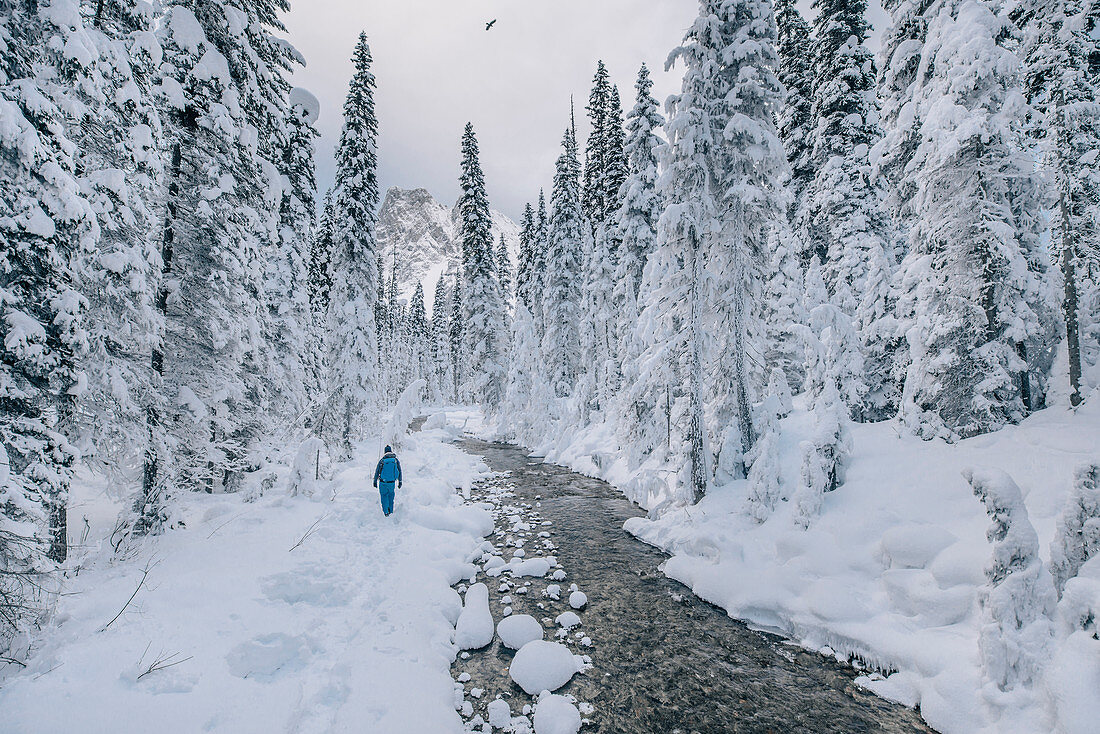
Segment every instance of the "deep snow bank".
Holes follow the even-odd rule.
[[[322,482],[313,498],[285,495],[285,466],[274,490],[248,504],[242,495],[187,495],[179,508],[187,527],[151,540],[132,558],[91,557],[68,584],[54,619],[41,636],[25,671],[6,670],[0,693],[0,730],[44,734],[70,732],[75,721],[83,732],[233,733],[370,731],[436,734],[464,730],[454,707],[450,667],[455,655],[452,639],[461,604],[451,585],[475,572],[465,561],[494,523],[488,514],[463,505],[455,490],[488,470],[479,460],[445,444],[444,430],[410,435],[401,454],[405,478],[393,517],[383,518],[372,482],[377,441],[367,441],[331,482]],[[147,565],[150,573],[124,614],[104,630],[135,589]]]
[[[806,531],[794,524],[792,502],[783,501],[767,521],[758,525],[745,512],[746,480],[713,489],[698,506],[684,506],[675,485],[678,467],[627,467],[611,425],[599,424],[538,449],[549,460],[610,482],[652,513],[626,522],[628,532],[672,554],[663,571],[736,617],[789,636],[808,647],[858,659],[890,675],[868,674],[860,682],[884,696],[919,708],[928,723],[946,734],[1063,732],[1095,734],[1100,715],[1100,643],[1093,634],[1072,631],[1072,618],[1100,608],[1100,558],[1086,566],[1054,617],[1059,630],[1039,682],[1023,690],[1002,693],[983,678],[978,640],[982,617],[979,599],[992,549],[985,536],[991,522],[961,472],[968,467],[1004,469],[1019,483],[1046,562],[1055,526],[1070,491],[1073,468],[1083,461],[1100,461],[1100,394],[1073,413],[1064,408],[1046,409],[1018,426],[951,445],[904,436],[893,422],[853,426],[854,447],[845,485],[825,497],[822,513]],[[812,417],[802,408],[783,421],[780,454],[784,498],[792,495],[800,467],[798,446],[812,431]],[[484,435],[493,430],[470,421]]]

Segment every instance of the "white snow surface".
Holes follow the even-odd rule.
[[[68,576],[55,616],[35,641],[26,669],[0,665],[0,731],[60,734],[79,722],[81,731],[120,734],[158,734],[364,731],[439,734],[464,732],[462,721],[454,706],[451,666],[456,650],[451,641],[462,604],[451,585],[474,574],[475,566],[465,562],[482,542],[479,532],[492,530],[492,518],[483,509],[461,506],[454,489],[489,471],[480,460],[443,443],[443,431],[427,431],[408,438],[401,457],[406,478],[392,517],[383,517],[372,481],[378,438],[363,442],[352,462],[338,466],[335,478],[322,481],[314,497],[289,497],[279,489],[246,503],[247,491],[231,495],[184,493],[177,512],[187,525],[146,541],[133,555],[114,559],[106,542],[80,559],[80,573]],[[93,543],[107,536],[120,506],[83,479],[74,485],[71,518],[89,517]],[[147,564],[150,574],[124,613],[108,626],[134,591]],[[277,488],[284,486],[291,467],[282,464]],[[146,674],[156,660],[175,665]],[[316,527],[297,548],[291,549],[316,522]]]
[[[488,645],[492,641],[494,630],[494,622],[489,608],[488,595],[488,589],[484,583],[478,583],[469,587],[466,592],[463,609],[458,619],[455,634],[455,644],[459,650],[468,650],[479,649]]]
[[[518,650],[531,641],[542,640],[544,631],[541,624],[531,615],[514,615],[504,619],[497,624],[497,634],[505,646],[514,650]]]
[[[581,728],[582,722],[579,710],[567,697],[544,692],[537,702],[533,719],[535,734],[577,734]]]
[[[1002,692],[983,673],[978,641],[983,619],[980,601],[994,547],[985,537],[991,522],[963,476],[965,469],[1003,468],[1020,487],[1028,515],[1038,535],[1041,560],[1047,564],[1056,525],[1071,491],[1073,470],[1082,462],[1100,462],[1100,392],[1095,392],[1075,412],[1060,404],[1035,413],[1021,424],[953,444],[912,438],[895,421],[852,425],[853,446],[845,485],[824,496],[821,514],[807,531],[795,526],[793,502],[781,500],[768,520],[758,525],[747,512],[748,480],[713,487],[698,506],[686,506],[675,468],[652,463],[630,468],[613,424],[603,423],[564,435],[558,444],[531,447],[534,454],[611,483],[651,512],[649,517],[627,520],[625,530],[672,554],[663,571],[735,617],[794,639],[806,647],[859,657],[873,669],[896,672],[888,676],[868,674],[858,682],[883,696],[919,708],[927,723],[945,734],[1029,734],[1052,731],[1068,734],[1096,734],[1100,713],[1100,640],[1078,627],[1100,608],[1100,582],[1086,577],[1097,562],[1084,566],[1054,613],[1057,630],[1049,659],[1035,684]],[[781,421],[779,459],[783,499],[791,499],[799,474],[798,444],[811,437],[815,425],[803,395],[798,395],[791,415]],[[468,416],[469,430],[492,438],[495,427]]]
[[[511,678],[530,695],[536,695],[543,691],[553,691],[565,685],[582,667],[581,659],[575,655],[563,644],[540,640],[536,640],[526,644],[516,652],[509,670]]]

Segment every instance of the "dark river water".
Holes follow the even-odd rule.
[[[824,732],[932,732],[915,711],[886,701],[854,685],[859,672],[830,658],[797,648],[776,636],[751,630],[716,607],[694,597],[686,587],[666,577],[657,569],[667,555],[629,536],[622,528],[625,519],[643,514],[610,485],[528,457],[521,448],[466,439],[459,444],[465,451],[482,456],[493,471],[508,473],[474,486],[472,501],[492,502],[497,508],[497,533],[491,539],[509,559],[516,543],[522,544],[528,558],[552,553],[568,575],[565,580],[520,579],[511,590],[497,590],[510,574],[492,578],[479,574],[490,590],[490,608],[497,623],[503,618],[502,596],[509,595],[514,614],[529,614],[542,621],[546,639],[556,639],[554,617],[568,609],[568,586],[575,582],[589,598],[578,629],[592,641],[587,647],[571,633],[567,639],[575,654],[591,656],[592,667],[558,690],[592,706],[581,708],[589,722],[581,732],[685,734],[731,732],[819,733]],[[485,719],[485,705],[499,695],[507,699],[515,716],[531,699],[507,675],[513,653],[496,640],[488,647],[456,660],[452,673],[472,676],[464,690],[484,689],[481,698],[466,697]],[[552,582],[562,587],[561,601],[549,600],[542,592]],[[514,526],[517,513],[531,529]]]

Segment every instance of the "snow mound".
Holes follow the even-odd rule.
[[[533,617],[529,615],[515,615],[502,620],[497,626],[497,633],[504,645],[512,650],[518,650],[528,643],[537,640],[543,640],[543,629],[540,623]]]
[[[535,734],[577,734],[581,728],[582,722],[579,711],[575,705],[566,697],[545,692],[538,700],[533,719]]]
[[[291,109],[297,109],[301,120],[308,125],[314,125],[318,121],[320,113],[320,102],[312,93],[305,89],[300,87],[296,87],[291,90],[289,97],[289,102]]]
[[[515,577],[531,577],[542,578],[548,573],[552,565],[546,558],[533,558],[515,564],[511,566],[512,574]]]
[[[573,676],[581,668],[580,659],[573,655],[565,645],[558,643],[536,640],[526,644],[516,653],[510,668],[510,676],[528,695],[534,695],[544,691],[554,691],[569,682]]]
[[[580,625],[581,621],[580,617],[574,612],[569,611],[561,614],[554,621],[565,630],[570,630]]]
[[[570,606],[576,609],[582,609],[588,602],[587,596],[583,592],[577,591],[573,591],[569,597]]]
[[[487,709],[489,725],[495,729],[508,729],[511,725],[511,711],[507,702],[501,699],[496,699],[489,703]]]
[[[426,420],[421,430],[433,430],[445,428],[448,424],[448,418],[447,413],[442,411],[433,414]]]
[[[491,644],[494,632],[494,623],[489,607],[487,586],[479,582],[468,588],[465,597],[465,604],[457,622],[455,636],[455,644],[459,650],[479,649]]]

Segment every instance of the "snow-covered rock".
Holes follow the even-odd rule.
[[[507,702],[502,699],[496,699],[488,704],[487,710],[488,716],[488,722],[491,727],[495,729],[506,729],[510,727],[511,723],[511,711]]]
[[[545,693],[540,696],[536,706],[533,721],[536,734],[577,734],[582,724],[580,713],[576,706],[566,697],[549,693]]]
[[[587,596],[583,592],[577,591],[573,591],[569,597],[570,606],[576,609],[582,609],[588,602]]]
[[[479,649],[490,644],[494,633],[493,619],[489,607],[487,587],[481,582],[470,587],[466,592],[464,606],[456,627],[455,638],[455,643],[458,649],[463,650]]]
[[[509,670],[511,678],[531,696],[544,691],[554,691],[566,684],[581,667],[580,657],[574,656],[566,646],[559,643],[536,640],[526,644],[516,653]]]
[[[515,615],[502,620],[497,626],[497,633],[504,645],[514,650],[518,650],[531,641],[542,640],[543,636],[543,629],[540,623],[533,617],[529,615]]]
[[[566,630],[570,630],[580,625],[581,621],[580,617],[574,612],[568,611],[558,615],[555,621],[559,626]]]

